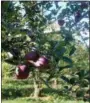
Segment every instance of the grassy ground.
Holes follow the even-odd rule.
[[[87,102],[76,100],[68,100],[56,98],[54,98],[47,100],[38,100],[40,99],[36,100],[31,99],[27,98],[22,98],[24,99],[21,98],[17,98],[19,99],[7,100],[2,100],[2,103],[89,103]]]
[[[36,100],[32,98],[30,98],[30,94],[32,94],[33,90],[32,86],[33,87],[32,83],[29,82],[32,82],[27,80],[25,81],[16,81],[10,79],[5,81],[2,83],[2,103],[87,103],[89,102],[85,102],[82,100],[76,100],[76,99],[71,97],[71,96],[68,95],[70,94],[62,95],[61,92],[55,90],[51,90],[51,89],[45,87],[42,92],[43,93],[45,97],[40,98]]]

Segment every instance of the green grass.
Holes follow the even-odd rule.
[[[21,98],[17,98],[19,99],[7,100],[2,100],[2,103],[89,103],[87,102],[76,100],[68,100],[57,98],[53,98],[49,100],[38,100],[40,99],[36,100],[35,100],[27,98],[28,99],[24,98],[23,99]]]
[[[32,99],[29,97],[33,92],[33,85],[31,81],[27,80],[23,81],[19,81],[15,80],[15,81],[11,79],[7,80],[9,79],[5,80],[6,81],[2,83],[2,103],[87,103],[89,102],[85,102],[82,100],[78,100],[74,98],[72,98],[74,97],[65,92],[64,95],[61,90],[59,91],[60,90],[55,90],[45,87],[43,88],[42,93],[44,95],[47,97],[50,96],[48,97],[52,97],[48,100],[44,100],[43,98],[43,100],[37,99],[39,100]]]

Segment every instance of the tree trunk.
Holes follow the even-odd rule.
[[[34,83],[34,96],[33,94],[34,98],[37,98],[41,96],[41,93],[42,85],[39,77],[40,75],[39,71],[36,71],[34,75],[34,79],[33,77]]]
[[[34,97],[37,98],[41,95],[41,86],[40,81],[36,81],[34,78]]]

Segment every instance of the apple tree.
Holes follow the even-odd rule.
[[[1,42],[3,46],[2,47],[2,52],[6,52],[8,54],[8,58],[7,59],[5,58],[3,59],[4,61],[13,65],[16,67],[15,71],[17,80],[18,79],[26,79],[30,74],[34,81],[34,89],[35,87],[34,96],[36,97],[40,96],[41,86],[42,82],[43,82],[50,88],[51,88],[48,82],[51,78],[56,77],[60,77],[60,74],[62,70],[72,68],[73,64],[74,61],[72,61],[71,56],[75,51],[76,50],[75,45],[76,44],[75,35],[79,35],[86,45],[85,40],[80,32],[80,31],[87,30],[88,30],[89,26],[88,27],[88,22],[82,20],[85,18],[89,18],[89,11],[88,6],[89,8],[89,2],[73,2],[69,1],[69,2],[49,1],[32,1],[28,2],[22,1],[18,2],[6,1],[2,1],[2,28],[2,40]],[[54,22],[57,21],[59,26],[60,26],[60,30],[56,32],[54,30],[50,33],[44,33],[45,28]],[[53,35],[57,35],[55,34],[58,33],[57,39],[52,38]],[[64,8],[59,4],[63,2],[66,6]],[[88,48],[87,44],[87,48],[88,50]]]

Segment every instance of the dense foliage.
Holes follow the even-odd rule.
[[[89,47],[87,46],[86,41],[89,38],[84,38],[84,31],[88,31],[89,27],[89,2],[71,2],[45,1],[38,1],[40,2],[34,1],[27,2],[23,1],[18,2],[6,1],[2,1],[1,15],[2,19],[1,18],[2,25],[1,30],[2,36],[1,34],[2,42],[1,40],[2,48],[2,78],[4,78],[8,73],[8,76],[12,77],[15,72],[17,65],[23,64],[27,65],[27,68],[29,68],[30,75],[29,79],[30,78],[34,79],[34,86],[38,85],[42,82],[50,88],[51,88],[50,81],[54,78],[58,81],[59,79],[63,85],[62,91],[68,93],[73,94],[74,92],[77,97],[83,97],[88,89],[90,80],[89,73],[89,63],[88,58],[89,60],[88,51]],[[36,59],[33,63],[32,55],[36,56],[32,53],[31,57],[29,54],[29,60],[24,56],[31,51],[34,50],[38,52],[41,57],[44,56],[43,63],[37,61],[43,60],[42,59]],[[55,22],[56,20],[59,26],[60,26],[60,30],[58,31],[53,31],[49,33],[44,33],[45,29],[50,25]],[[75,38],[76,35],[81,38],[81,42],[77,42]],[[62,3],[67,4],[64,8],[59,4]],[[48,66],[46,66],[46,62],[48,59]],[[21,66],[20,69],[24,71]],[[36,96],[36,92],[35,91],[34,96]],[[83,34],[81,34],[81,31],[83,31]],[[41,90],[41,86],[40,88],[36,87]],[[8,65],[7,67],[4,65]],[[84,48],[83,46],[85,44]],[[82,42],[84,43],[83,45]],[[42,64],[37,64],[40,63]]]

